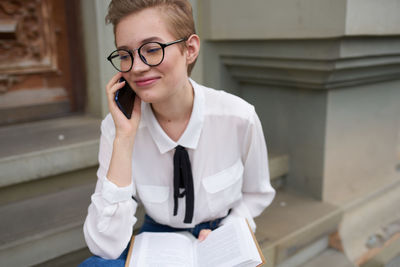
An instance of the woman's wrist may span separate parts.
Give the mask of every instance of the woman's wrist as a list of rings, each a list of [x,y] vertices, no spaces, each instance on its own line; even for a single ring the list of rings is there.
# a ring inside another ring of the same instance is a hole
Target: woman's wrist
[[[132,149],[134,144],[134,139],[135,139],[134,135],[119,135],[117,134],[114,139],[114,147],[117,146],[124,147],[130,149]]]
[[[114,139],[112,157],[110,163],[109,169],[107,174],[107,178],[112,182],[118,186],[123,187],[128,186],[131,182],[132,178],[132,157],[134,138],[132,137],[123,137],[119,136]]]

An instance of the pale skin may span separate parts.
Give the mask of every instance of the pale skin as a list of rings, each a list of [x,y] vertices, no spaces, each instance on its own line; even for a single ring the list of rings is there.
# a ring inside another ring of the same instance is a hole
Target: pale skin
[[[119,187],[124,187],[130,185],[132,181],[132,151],[141,116],[141,100],[151,104],[155,116],[163,130],[172,140],[177,141],[183,133],[188,124],[193,106],[194,98],[193,89],[188,79],[187,69],[189,64],[193,63],[198,55],[200,47],[200,41],[198,36],[194,34],[189,37],[183,50],[178,44],[166,47],[164,60],[159,66],[151,67],[143,63],[135,51],[133,68],[128,73],[118,73],[111,78],[106,87],[106,92],[109,110],[114,121],[116,131],[111,159],[107,175],[108,179]],[[149,8],[139,12],[129,15],[121,20],[116,28],[115,37],[117,47],[123,47],[131,49],[135,49],[148,40],[153,40],[165,43],[181,38],[174,36],[168,28],[168,23],[158,8]],[[127,119],[119,109],[114,100],[114,96],[117,90],[123,87],[125,82],[120,83],[119,79],[123,76],[136,93],[136,97],[131,119]],[[200,232],[198,239],[202,242],[212,230],[205,229]]]

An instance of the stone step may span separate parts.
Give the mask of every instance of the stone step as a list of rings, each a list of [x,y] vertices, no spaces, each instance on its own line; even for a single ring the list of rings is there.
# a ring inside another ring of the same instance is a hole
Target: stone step
[[[279,190],[275,199],[271,205],[263,214],[255,219],[257,226],[256,237],[267,260],[267,266],[276,266],[296,256],[301,257],[304,263],[328,247],[328,236],[336,231],[342,216],[342,212],[336,207],[330,204],[319,201],[307,196],[291,191]]]
[[[87,208],[89,204],[91,195],[94,190],[94,184],[88,184],[58,192],[7,204],[0,207],[0,230],[0,261],[3,266],[30,266],[50,259],[85,247],[85,244],[82,233],[82,224],[87,212]]]
[[[68,172],[90,167],[97,165],[97,157],[99,144],[100,128],[100,120],[92,117],[78,116],[73,116],[48,120],[12,125],[0,128],[0,170],[0,187],[10,186],[11,185],[43,178]]]
[[[347,257],[341,252],[338,251],[334,249],[327,249],[320,254],[315,257],[311,260],[299,266],[300,267],[355,267],[356,265],[349,261]]]

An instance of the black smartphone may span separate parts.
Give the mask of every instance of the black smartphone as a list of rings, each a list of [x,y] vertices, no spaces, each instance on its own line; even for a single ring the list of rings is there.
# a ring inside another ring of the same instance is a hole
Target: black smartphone
[[[128,119],[130,119],[134,103],[135,97],[136,94],[122,76],[119,81],[121,82],[125,81],[125,83],[124,87],[123,87],[117,91],[114,98],[116,103],[119,108]]]

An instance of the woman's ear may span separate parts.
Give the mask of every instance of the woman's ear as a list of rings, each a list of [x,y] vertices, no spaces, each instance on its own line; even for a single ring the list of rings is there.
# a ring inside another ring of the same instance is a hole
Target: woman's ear
[[[188,39],[186,42],[186,48],[187,60],[187,64],[189,65],[195,61],[198,56],[200,49],[200,39],[198,35],[194,34],[192,34]]]

